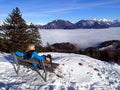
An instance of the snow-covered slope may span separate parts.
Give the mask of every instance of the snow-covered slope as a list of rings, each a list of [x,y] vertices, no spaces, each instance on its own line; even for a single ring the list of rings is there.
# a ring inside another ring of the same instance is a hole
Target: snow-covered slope
[[[56,74],[52,73],[48,73],[48,77],[47,82],[44,82],[36,72],[22,66],[21,67],[19,76],[16,75],[15,70],[15,66],[14,62],[10,56],[10,54],[0,54],[0,90],[120,90],[120,66],[117,66],[119,65],[113,63],[109,63],[97,60],[84,55],[73,54],[59,53],[50,53],[53,57],[53,62],[58,63],[60,64],[56,70],[55,71]],[[41,53],[44,54],[49,54],[47,53]]]

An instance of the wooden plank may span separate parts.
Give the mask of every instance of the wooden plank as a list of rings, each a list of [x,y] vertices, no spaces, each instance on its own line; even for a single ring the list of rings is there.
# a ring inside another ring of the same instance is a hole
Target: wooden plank
[[[22,61],[30,63],[33,63],[40,64],[40,61],[39,61],[35,59],[27,59],[29,60],[25,59],[21,59],[19,60],[18,58],[18,61]]]

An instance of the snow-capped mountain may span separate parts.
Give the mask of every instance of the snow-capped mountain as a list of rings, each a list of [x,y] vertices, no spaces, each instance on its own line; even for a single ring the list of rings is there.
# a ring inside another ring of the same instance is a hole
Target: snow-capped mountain
[[[103,18],[104,19],[99,19],[93,18],[95,19],[91,19],[95,21],[101,21],[108,22],[112,22],[114,21],[109,19]]]
[[[62,20],[55,20],[45,25],[38,25],[39,28],[44,29],[71,29],[86,28],[103,28],[116,27],[120,27],[120,20],[115,20],[101,19],[92,19],[90,20],[81,20],[75,23],[71,23],[70,21]]]
[[[15,74],[15,69],[16,65],[14,61],[11,57],[10,54],[0,54],[0,90],[119,90],[120,88],[120,66],[116,65],[118,64],[105,62],[99,60],[88,57],[89,56],[75,54],[69,53],[70,54],[63,53],[59,53],[49,52],[52,56],[53,57],[53,61],[54,63],[58,63],[60,65],[55,69],[55,73],[52,73],[48,72],[47,75],[47,82],[44,82],[42,78],[34,71],[25,67],[21,66],[19,71],[20,73],[18,77],[16,73]],[[39,53],[42,54],[48,54],[48,53]]]
[[[95,19],[85,20],[81,20],[75,23],[73,23],[67,20],[63,20],[59,19],[57,20],[55,20],[48,23],[44,25],[36,24],[35,24],[38,28],[43,29],[72,29],[87,28],[93,28],[98,29],[103,28],[116,27],[120,27],[120,19],[116,20],[102,19]],[[0,23],[0,26],[4,25],[2,24],[4,23]],[[27,23],[28,25],[31,23]]]
[[[55,20],[39,28],[50,29],[57,29],[55,28],[62,29],[73,29],[74,27],[74,26],[71,22],[63,20],[62,20],[58,19],[60,20]]]
[[[110,27],[111,23],[112,22],[100,20],[80,20],[79,22],[75,23],[76,28],[106,28]]]

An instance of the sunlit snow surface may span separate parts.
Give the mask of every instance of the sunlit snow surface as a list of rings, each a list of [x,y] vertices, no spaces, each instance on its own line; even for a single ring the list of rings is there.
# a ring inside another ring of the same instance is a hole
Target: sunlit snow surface
[[[120,66],[114,63],[110,63],[99,61],[101,60],[94,59],[84,55],[73,54],[59,53],[50,52],[53,58],[53,62],[56,63],[60,64],[57,69],[56,67],[55,73],[49,73],[48,71],[47,78],[47,82],[44,82],[44,81],[36,72],[32,70],[22,66],[20,67],[19,76],[17,76],[16,71],[15,73],[16,67],[16,65],[10,55],[10,54],[3,53],[5,54],[0,54],[0,90],[120,90]],[[44,46],[48,43],[47,42],[50,44],[64,42],[69,42],[73,43],[77,45],[81,48],[85,48],[91,46],[95,46],[100,43],[104,41],[111,40],[120,40],[120,28],[110,28],[108,29],[87,29],[67,30],[39,30],[41,35],[41,39]],[[47,54],[49,53],[39,53],[42,54]]]
[[[52,52],[48,53],[51,54],[53,58],[53,62],[55,63],[59,63],[60,64],[56,70],[55,71],[56,74],[48,72],[47,78],[47,82],[44,82],[42,78],[34,71],[30,69],[26,68],[22,66],[20,68],[19,77],[15,72],[15,66],[16,66],[13,60],[10,56],[10,54],[0,54],[0,90],[119,90],[120,88],[120,66],[116,65],[118,64],[104,62],[94,59],[84,55],[73,54],[59,53],[50,53]],[[47,53],[40,53],[43,54],[49,54]],[[56,76],[59,75],[60,77]]]

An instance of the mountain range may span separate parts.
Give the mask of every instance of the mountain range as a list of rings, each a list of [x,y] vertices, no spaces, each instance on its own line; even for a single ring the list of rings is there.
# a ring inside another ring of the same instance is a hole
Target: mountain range
[[[94,20],[81,20],[75,23],[70,22],[70,21],[58,19],[59,20],[55,20],[46,24],[47,25],[37,25],[38,28],[43,29],[78,29],[83,28],[87,29],[92,28],[98,29],[103,28],[116,27],[120,27],[120,20],[112,20],[112,21],[104,19],[100,20],[92,19]]]

